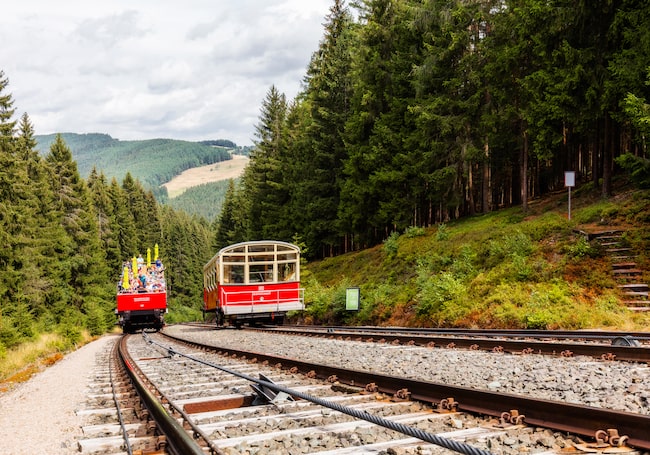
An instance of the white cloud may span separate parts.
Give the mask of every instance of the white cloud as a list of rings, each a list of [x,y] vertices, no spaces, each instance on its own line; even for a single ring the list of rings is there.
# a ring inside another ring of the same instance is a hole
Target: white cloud
[[[73,0],[54,2],[43,0],[23,0],[5,5],[0,21],[0,68],[9,80],[8,90],[13,96],[17,115],[28,112],[38,135],[59,132],[102,132],[123,140],[161,137],[193,140],[226,138],[245,146],[252,142],[262,100],[273,83],[291,99],[297,94],[309,60],[323,34],[323,23],[334,0],[191,0],[181,3],[164,0],[115,1],[108,2]]]

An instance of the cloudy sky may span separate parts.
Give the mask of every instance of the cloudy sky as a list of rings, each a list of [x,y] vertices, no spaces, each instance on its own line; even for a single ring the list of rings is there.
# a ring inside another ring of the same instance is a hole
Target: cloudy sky
[[[258,123],[261,103],[272,84],[292,100],[300,89],[307,65],[323,34],[323,23],[334,0],[108,0],[19,0],[4,3],[0,17],[0,68],[10,83],[6,91],[13,96],[16,119],[27,111],[38,135],[59,132],[104,133],[121,140],[167,138],[191,140],[230,139],[240,145],[251,145],[254,139],[254,126]]]

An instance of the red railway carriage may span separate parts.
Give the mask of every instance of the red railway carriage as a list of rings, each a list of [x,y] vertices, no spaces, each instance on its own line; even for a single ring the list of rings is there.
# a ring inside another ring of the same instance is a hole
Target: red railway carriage
[[[167,303],[166,284],[164,276],[164,268],[159,258],[153,263],[134,258],[124,263],[121,280],[118,284],[118,289],[116,299],[116,312],[118,319],[118,323],[122,328],[124,333],[129,333],[139,329],[151,329],[160,330],[164,324],[164,315],[167,311]]]
[[[253,323],[260,322],[282,324],[287,311],[304,310],[304,291],[300,286],[300,249],[296,245],[279,241],[250,241],[232,245],[222,249],[204,266],[204,312],[214,312],[218,326],[227,322],[239,328],[244,322]]]

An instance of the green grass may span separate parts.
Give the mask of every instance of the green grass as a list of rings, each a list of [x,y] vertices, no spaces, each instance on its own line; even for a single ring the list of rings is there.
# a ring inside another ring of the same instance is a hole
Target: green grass
[[[599,198],[598,190],[588,187],[580,190],[572,201],[572,219],[568,221],[564,195],[532,203],[527,214],[518,207],[464,219],[425,229],[409,229],[403,233],[392,235],[382,244],[370,249],[312,263],[306,266],[305,281],[307,309],[303,316],[306,322],[333,324],[367,324],[462,327],[558,329],[608,328],[645,330],[650,322],[650,315],[632,313],[622,305],[611,270],[609,259],[594,242],[588,242],[577,230],[600,230],[616,227],[628,229],[625,238],[640,254],[637,261],[642,268],[650,270],[647,254],[650,244],[647,222],[650,218],[650,191],[624,189],[610,199]],[[345,312],[345,287],[361,287],[361,311]]]

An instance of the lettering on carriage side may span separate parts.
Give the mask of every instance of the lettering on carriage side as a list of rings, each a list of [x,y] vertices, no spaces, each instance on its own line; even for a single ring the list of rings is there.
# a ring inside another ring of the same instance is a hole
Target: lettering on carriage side
[[[136,297],[135,299],[134,297],[134,302],[145,302],[150,301],[150,297]]]

